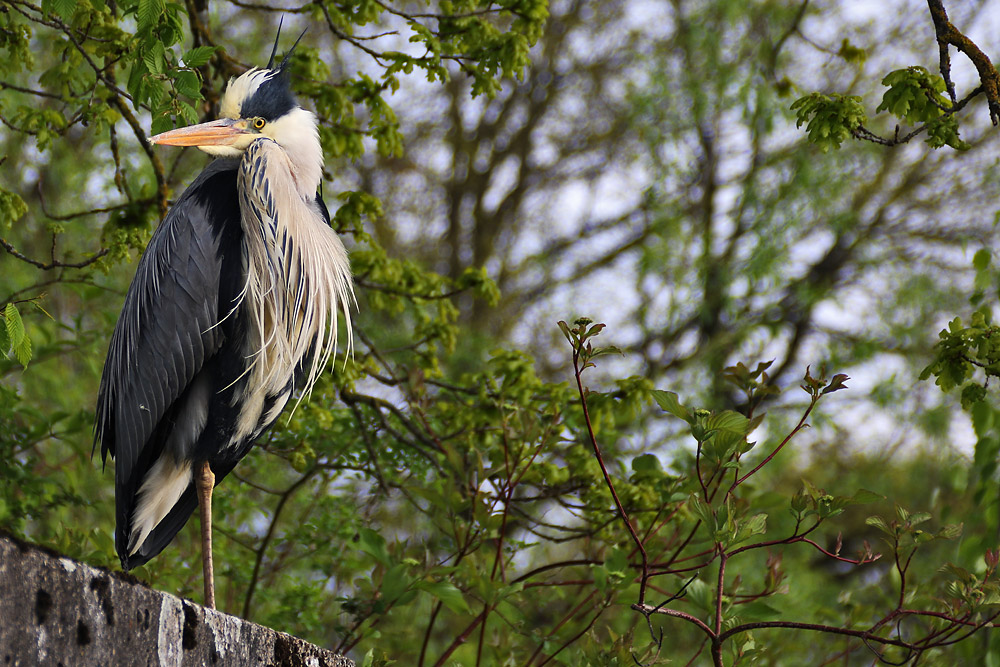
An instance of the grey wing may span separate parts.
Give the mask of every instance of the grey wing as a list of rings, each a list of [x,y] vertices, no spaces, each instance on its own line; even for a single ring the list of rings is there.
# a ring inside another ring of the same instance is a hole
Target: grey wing
[[[235,170],[212,164],[184,193],[155,232],[140,262],[113,334],[98,396],[94,439],[101,442],[102,461],[110,453],[116,460],[116,486],[119,496],[134,497],[137,473],[141,477],[162,444],[149,442],[161,420],[208,359],[216,353],[225,338],[220,326],[220,277],[222,269],[220,246],[220,225],[232,223],[232,210],[211,200],[225,196],[235,201]],[[224,192],[231,184],[232,194]]]

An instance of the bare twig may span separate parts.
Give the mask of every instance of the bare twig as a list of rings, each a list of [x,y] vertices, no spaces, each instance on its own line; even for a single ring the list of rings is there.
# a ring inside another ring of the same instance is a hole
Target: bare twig
[[[0,238],[0,246],[9,254],[17,259],[32,265],[42,270],[50,270],[58,268],[72,268],[79,269],[84,268],[96,262],[109,253],[109,248],[103,248],[86,259],[79,262],[65,262],[53,259],[49,262],[44,262],[28,257],[17,250],[14,246],[4,239]]]

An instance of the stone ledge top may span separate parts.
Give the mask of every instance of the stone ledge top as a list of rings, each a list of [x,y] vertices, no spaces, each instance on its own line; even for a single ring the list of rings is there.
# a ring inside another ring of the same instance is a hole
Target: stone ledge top
[[[114,666],[179,667],[193,665],[301,667],[354,667],[353,661],[292,636],[153,589],[129,575],[92,567],[0,533],[0,664],[16,666],[34,665],[59,667]]]

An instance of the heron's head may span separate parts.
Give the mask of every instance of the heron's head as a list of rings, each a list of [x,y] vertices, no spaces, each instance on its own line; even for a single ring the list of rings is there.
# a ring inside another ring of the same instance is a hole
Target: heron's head
[[[314,192],[319,182],[323,162],[315,115],[299,106],[291,92],[286,68],[294,45],[280,65],[273,68],[274,53],[266,68],[253,68],[238,77],[231,79],[222,97],[219,119],[158,134],[149,139],[150,143],[175,146],[194,146],[205,152],[218,157],[240,157],[253,142],[262,138],[271,139],[284,149],[304,190]]]

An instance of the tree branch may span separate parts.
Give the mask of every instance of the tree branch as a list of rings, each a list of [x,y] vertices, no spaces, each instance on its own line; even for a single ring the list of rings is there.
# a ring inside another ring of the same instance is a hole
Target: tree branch
[[[951,97],[955,99],[954,87],[950,77],[950,60],[947,49],[949,45],[954,46],[968,57],[977,69],[987,100],[991,121],[995,127],[1000,121],[1000,76],[987,55],[973,42],[950,22],[942,0],[928,0],[928,4],[933,21],[940,54],[941,72]]]

